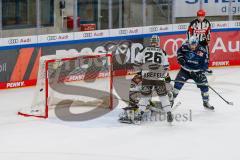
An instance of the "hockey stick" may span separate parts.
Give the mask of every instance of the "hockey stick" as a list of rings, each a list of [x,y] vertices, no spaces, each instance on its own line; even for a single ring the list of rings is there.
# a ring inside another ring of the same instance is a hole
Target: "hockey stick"
[[[150,110],[161,113],[163,113],[165,112],[161,109],[163,108],[156,108],[155,103],[154,106],[150,108]],[[176,110],[176,108],[178,108],[182,103],[181,102],[177,102],[176,104],[172,106],[172,111]]]
[[[232,106],[234,105],[233,102],[228,101],[219,94],[214,88],[207,84],[202,83],[188,82],[173,80],[170,81],[176,82],[189,84],[193,84],[201,86],[207,86],[208,87],[220,97],[223,101],[229,105],[233,105]]]
[[[151,108],[155,107],[154,108],[156,109],[151,109],[154,111],[159,112],[162,110],[160,108],[156,108],[156,105],[153,101],[151,101],[152,107]],[[174,110],[179,107],[182,103],[181,102],[177,102],[176,104],[172,106],[172,110]],[[116,97],[114,99],[122,101],[129,103],[131,102],[128,100],[123,99]],[[127,106],[126,108],[128,108]]]

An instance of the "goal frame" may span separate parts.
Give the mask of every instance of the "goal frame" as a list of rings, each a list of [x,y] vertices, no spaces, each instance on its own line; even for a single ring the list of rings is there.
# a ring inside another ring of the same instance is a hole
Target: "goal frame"
[[[76,55],[75,57],[61,58],[50,59],[45,61],[45,94],[45,105],[44,103],[45,109],[45,115],[39,115],[29,114],[21,112],[18,112],[18,115],[26,117],[33,117],[47,119],[49,116],[49,107],[48,103],[49,95],[49,77],[48,75],[49,63],[53,63],[59,61],[63,61],[77,60],[80,56],[82,59],[95,58],[108,57],[109,59],[109,64],[110,62],[109,69],[109,81],[110,79],[109,86],[109,102],[109,109],[112,110],[113,108],[113,94],[113,63],[112,54],[97,54],[93,55]],[[81,80],[76,80],[79,81]]]

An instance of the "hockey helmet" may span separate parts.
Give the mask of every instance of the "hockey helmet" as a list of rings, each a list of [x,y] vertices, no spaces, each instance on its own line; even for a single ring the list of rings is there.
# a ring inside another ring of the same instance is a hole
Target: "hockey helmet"
[[[206,14],[205,10],[201,9],[197,11],[197,16],[200,17],[205,17],[206,15]]]
[[[192,36],[192,38],[191,36],[188,42],[189,43],[189,47],[193,50],[196,50],[194,49],[198,46],[199,42],[197,37],[196,36]]]
[[[158,35],[153,35],[150,40],[150,43],[155,43],[159,44],[160,43],[160,39]]]

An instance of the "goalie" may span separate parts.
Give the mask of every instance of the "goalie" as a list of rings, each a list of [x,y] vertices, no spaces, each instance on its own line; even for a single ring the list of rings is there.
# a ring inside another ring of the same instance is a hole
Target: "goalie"
[[[119,121],[123,123],[140,123],[137,121],[141,121],[142,117],[141,113],[138,106],[139,101],[141,97],[142,79],[141,72],[138,72],[131,80],[130,88],[129,93],[129,99],[128,103],[129,103],[128,107],[123,108],[124,111],[120,114],[120,116]],[[166,88],[169,99],[172,105],[173,101],[173,87],[171,83],[171,79],[169,75],[165,78],[166,86]],[[150,101],[150,110],[154,109],[154,107],[156,107],[158,111],[160,108],[161,112],[162,106],[161,102],[159,103],[154,102]]]
[[[166,89],[171,90],[170,83],[171,80],[168,73],[168,69],[169,65],[167,55],[163,50],[158,47],[160,40],[158,36],[154,35],[151,39],[151,44],[149,47],[145,47],[138,55],[136,58],[136,65],[140,68],[141,72],[140,72],[132,79],[130,91],[129,96],[129,107],[125,108],[125,114],[128,117],[120,116],[120,120],[122,123],[123,119],[131,121],[141,121],[150,111],[152,93],[154,89],[156,91],[162,106],[162,110],[167,114],[167,121],[172,123],[173,119],[171,112],[171,106],[169,98],[170,92]],[[166,79],[169,85],[168,84],[166,88]]]

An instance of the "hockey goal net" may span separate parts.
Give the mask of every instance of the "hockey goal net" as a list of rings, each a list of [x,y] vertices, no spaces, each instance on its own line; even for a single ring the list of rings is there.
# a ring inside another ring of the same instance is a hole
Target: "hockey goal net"
[[[55,109],[53,108],[57,106],[66,107],[72,106],[83,107],[102,107],[108,109],[112,109],[112,57],[110,54],[92,55],[81,55],[77,54],[71,55],[52,55],[44,56],[40,58],[39,69],[36,88],[33,102],[31,106],[26,108],[21,109],[17,114],[24,116],[30,116],[42,118],[48,118],[50,109]]]

